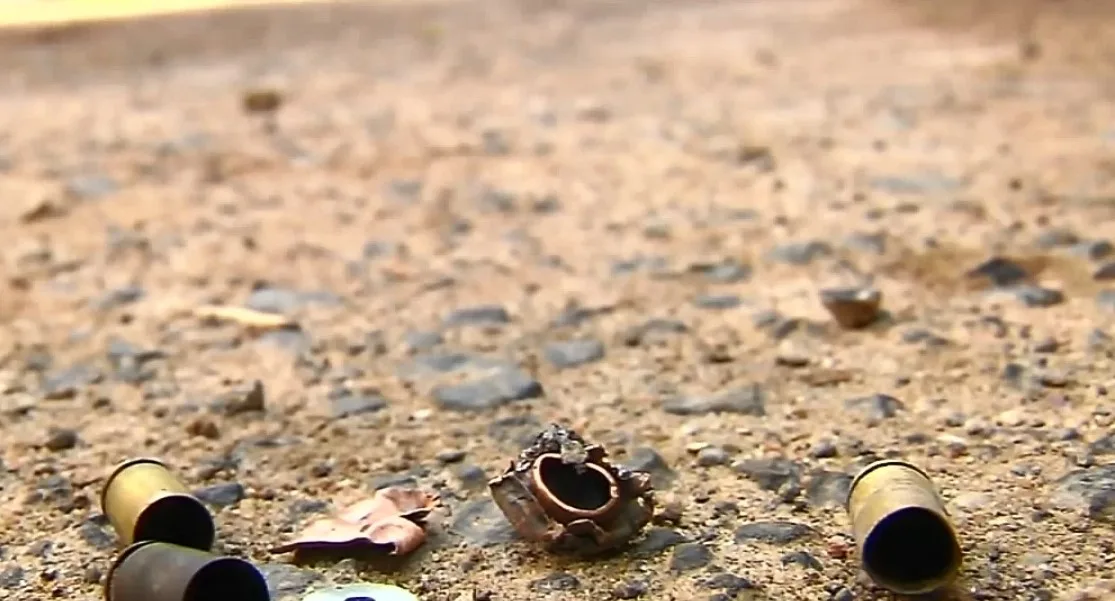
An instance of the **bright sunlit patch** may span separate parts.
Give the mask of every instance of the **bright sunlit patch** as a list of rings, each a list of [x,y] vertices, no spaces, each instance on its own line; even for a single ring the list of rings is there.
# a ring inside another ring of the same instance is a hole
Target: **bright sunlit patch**
[[[290,4],[314,2],[327,2],[331,0],[0,0],[0,26],[20,26],[57,24],[90,21],[113,20],[147,16],[266,5]]]

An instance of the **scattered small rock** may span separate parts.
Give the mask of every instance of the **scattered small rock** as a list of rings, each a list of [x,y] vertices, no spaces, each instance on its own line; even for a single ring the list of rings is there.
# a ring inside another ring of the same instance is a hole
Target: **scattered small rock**
[[[292,601],[296,598],[300,599],[310,586],[320,581],[324,578],[313,570],[299,568],[289,564],[281,563],[268,563],[257,566],[267,582],[273,601]]]
[[[511,316],[503,306],[493,305],[481,305],[454,310],[443,319],[446,326],[497,326],[511,323]]]
[[[270,88],[256,88],[244,92],[241,97],[241,106],[243,111],[247,113],[261,113],[268,114],[277,111],[283,103],[283,95],[280,91]]]
[[[244,486],[237,482],[228,482],[214,485],[197,490],[193,492],[194,496],[205,503],[220,508],[232,506],[237,504],[246,497],[246,491]]]
[[[728,463],[730,459],[730,455],[724,448],[717,446],[709,446],[699,450],[697,454],[697,464],[702,467],[711,467],[724,465]]]
[[[967,272],[968,278],[983,278],[989,281],[994,287],[1008,287],[1022,282],[1029,278],[1029,272],[1020,264],[1010,259],[1002,257],[994,257],[984,262]]]
[[[547,343],[543,349],[543,355],[550,364],[559,369],[568,369],[595,362],[605,358],[605,349],[603,343],[594,339],[577,340]]]
[[[663,457],[655,449],[648,447],[637,447],[630,452],[629,457],[624,463],[625,467],[634,471],[641,471],[650,474],[652,484],[656,489],[663,490],[667,488],[673,483],[677,476]]]
[[[716,295],[701,295],[694,298],[693,302],[696,307],[704,309],[715,310],[725,310],[740,307],[743,303],[742,299],[737,295],[729,294],[718,294]]]
[[[733,470],[753,481],[762,489],[768,491],[777,491],[789,485],[796,485],[800,482],[802,469],[800,465],[789,459],[777,457],[759,458],[746,460],[733,465]]]
[[[1093,279],[1097,281],[1106,281],[1115,280],[1115,261],[1109,261],[1098,268],[1093,274]]]
[[[537,398],[544,395],[543,385],[521,369],[497,369],[494,373],[464,383],[441,386],[434,389],[432,393],[435,402],[443,409],[454,411],[480,411],[492,409],[512,402]]]
[[[76,446],[79,440],[78,434],[75,430],[66,428],[52,428],[48,433],[44,446],[48,450],[56,452],[72,449]]]
[[[793,564],[810,570],[819,571],[823,570],[823,566],[818,559],[809,553],[804,551],[798,551],[785,554],[781,557],[781,561],[784,566]]]
[[[1092,519],[1109,523],[1115,523],[1115,464],[1106,464],[1073,471],[1057,481],[1051,499],[1055,506],[1065,509],[1077,510]]]
[[[785,521],[763,521],[746,524],[737,528],[734,534],[734,538],[737,543],[746,543],[755,541],[774,544],[786,544],[817,534],[814,529],[806,525],[798,523]]]
[[[703,397],[683,397],[666,400],[662,405],[662,410],[669,414],[687,416],[720,413],[728,413],[755,416],[762,416],[766,415],[765,402],[765,393],[757,383],[740,388],[734,389],[718,395]]]
[[[670,570],[678,573],[690,571],[706,566],[712,561],[713,555],[712,550],[704,544],[696,542],[688,542],[678,544],[674,546],[669,565]]]
[[[515,532],[502,513],[492,500],[486,498],[468,502],[456,508],[453,519],[449,527],[450,532],[463,538],[467,544],[480,547],[487,547],[505,543],[515,540],[516,536]]]
[[[672,319],[663,319],[655,318],[644,322],[623,332],[619,339],[626,346],[632,347],[650,344],[681,334],[687,333],[689,329],[687,325],[680,321]]]
[[[899,400],[891,396],[879,393],[877,393],[864,397],[859,397],[846,400],[845,405],[847,408],[863,412],[869,417],[873,419],[888,419],[897,416],[900,411],[904,410],[904,404]]]
[[[847,329],[858,329],[863,328],[875,322],[879,318],[882,299],[882,293],[878,289],[855,287],[851,288],[833,288],[822,290],[820,294],[822,303],[838,324]]]
[[[1065,301],[1065,296],[1061,291],[1031,284],[1023,284],[1014,288],[1014,294],[1025,306],[1033,308],[1045,308],[1054,306],[1060,304]]]
[[[649,591],[649,587],[644,581],[636,580],[629,580],[616,585],[612,590],[611,595],[613,599],[622,600],[628,600],[640,598],[646,595]]]
[[[644,559],[656,556],[668,549],[687,541],[686,537],[676,530],[665,528],[650,528],[634,546],[631,552],[633,557]]]
[[[381,396],[374,394],[353,394],[349,393],[332,399],[331,415],[336,419],[377,412],[387,407],[387,400]]]
[[[581,588],[581,583],[577,577],[567,572],[555,572],[535,581],[531,582],[530,588],[536,591],[545,593],[550,592],[573,591]]]
[[[796,266],[805,266],[820,258],[831,255],[832,249],[830,245],[821,241],[789,242],[775,247],[767,254],[768,261],[783,263]]]

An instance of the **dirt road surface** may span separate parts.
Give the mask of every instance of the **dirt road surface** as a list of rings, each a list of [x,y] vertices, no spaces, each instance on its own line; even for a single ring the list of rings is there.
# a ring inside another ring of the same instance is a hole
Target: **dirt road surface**
[[[1115,407],[1111,402],[1115,340],[1115,62],[1115,12],[1092,0],[981,2],[853,0],[464,0],[314,5],[112,23],[11,30],[0,33],[0,460],[0,598],[96,600],[116,544],[96,502],[107,469],[130,455],[162,456],[212,508],[220,524],[220,550],[261,564],[281,601],[334,581],[377,580],[401,583],[426,599],[880,600],[893,598],[860,575],[842,503],[850,474],[875,457],[902,456],[929,470],[947,498],[967,554],[962,579],[942,599],[1024,601],[1101,599],[1115,570]],[[526,438],[550,421],[572,426],[623,462],[652,471],[667,513],[626,552],[596,562],[556,557],[515,539],[485,493],[484,481],[504,468]],[[267,551],[321,513],[391,482],[413,482],[440,493],[443,505],[424,548],[395,566],[349,560],[300,566]],[[881,290],[884,314],[868,329],[846,330],[821,306],[819,290],[838,285]],[[193,311],[216,303],[287,314],[301,329],[264,330],[198,318]],[[236,402],[256,379],[265,387],[263,411]],[[278,111],[249,113],[244,103],[266,104],[278,95]]]

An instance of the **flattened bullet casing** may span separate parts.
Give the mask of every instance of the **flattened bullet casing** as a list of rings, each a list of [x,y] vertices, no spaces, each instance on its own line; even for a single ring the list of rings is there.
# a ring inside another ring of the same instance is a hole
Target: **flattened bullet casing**
[[[162,462],[147,457],[127,461],[117,466],[107,480],[102,493],[101,506],[117,534],[122,547],[138,541],[153,540],[177,544],[202,550],[209,550],[215,541],[216,529],[212,516],[208,510],[169,470]]]
[[[916,466],[900,460],[884,460],[867,466],[853,480],[848,499],[848,510],[864,571],[879,585],[899,594],[923,594],[937,590],[951,583],[959,573],[963,555],[957,536],[943,503],[928,476]]]
[[[252,564],[237,558],[217,556],[205,551],[157,541],[144,541],[132,545],[121,551],[107,576],[104,590],[106,601],[270,601],[270,595],[265,578]]]

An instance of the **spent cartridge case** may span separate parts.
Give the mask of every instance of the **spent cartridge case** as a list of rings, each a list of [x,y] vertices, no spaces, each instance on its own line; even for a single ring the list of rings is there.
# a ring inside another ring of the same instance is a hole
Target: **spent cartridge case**
[[[851,485],[847,505],[859,556],[864,570],[877,584],[893,592],[910,595],[929,593],[947,586],[959,573],[962,561],[962,552],[958,538],[943,502],[927,474],[919,468],[907,462],[898,460],[884,460],[869,465],[856,476]]]
[[[121,551],[107,576],[104,590],[106,601],[270,601],[270,595],[266,581],[258,569],[249,562],[237,558],[217,556],[206,551],[150,540],[133,544]]]
[[[139,541],[152,540],[176,544],[201,550],[209,550],[214,543],[216,530],[212,515],[200,500],[193,496],[162,462],[149,458],[127,460],[116,467],[106,481],[101,495],[101,508],[113,526],[122,547]]]

